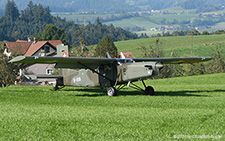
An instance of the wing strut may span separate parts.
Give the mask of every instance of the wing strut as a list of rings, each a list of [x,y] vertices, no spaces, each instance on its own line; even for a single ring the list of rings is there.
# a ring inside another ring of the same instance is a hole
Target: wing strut
[[[78,61],[77,63],[83,66],[92,71],[92,72],[97,74],[110,81],[111,82],[116,83],[111,79],[98,72],[84,64]]]

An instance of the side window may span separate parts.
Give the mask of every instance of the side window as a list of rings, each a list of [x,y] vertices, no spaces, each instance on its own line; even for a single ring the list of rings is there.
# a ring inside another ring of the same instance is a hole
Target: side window
[[[48,68],[47,70],[46,68],[46,73],[47,75],[51,75],[53,72],[52,68]]]
[[[46,47],[46,53],[49,53],[50,51],[50,47]]]

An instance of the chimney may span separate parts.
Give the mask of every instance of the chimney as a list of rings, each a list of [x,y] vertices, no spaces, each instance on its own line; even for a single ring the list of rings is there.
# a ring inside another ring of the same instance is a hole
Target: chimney
[[[31,38],[29,36],[28,38],[28,42],[31,42]]]
[[[38,43],[37,42],[35,36],[34,39],[34,44]]]

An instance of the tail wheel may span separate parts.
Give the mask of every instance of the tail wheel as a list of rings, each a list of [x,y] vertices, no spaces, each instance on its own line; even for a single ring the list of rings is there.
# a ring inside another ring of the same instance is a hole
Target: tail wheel
[[[154,88],[150,86],[149,86],[147,87],[146,87],[145,91],[145,95],[149,95],[153,96],[154,94]]]
[[[107,90],[107,95],[110,96],[116,96],[117,94],[117,90],[113,87],[109,87]]]

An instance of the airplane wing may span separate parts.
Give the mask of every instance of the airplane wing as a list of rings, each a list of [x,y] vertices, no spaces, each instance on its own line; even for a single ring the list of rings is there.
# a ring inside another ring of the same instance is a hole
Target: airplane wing
[[[181,58],[183,57],[178,57],[176,58],[134,58],[133,60],[136,62],[144,62],[153,61],[160,62],[164,64],[178,64],[191,63],[195,63],[208,61],[214,58],[210,57],[187,57]]]
[[[114,58],[98,58],[90,57],[92,58],[76,57],[49,57],[31,56],[18,56],[9,61],[11,63],[17,63],[34,64],[56,64],[55,68],[69,68],[73,69],[82,68],[88,68],[84,66],[87,66],[91,68],[94,69],[103,64],[107,64],[115,62],[117,60]]]
[[[115,62],[120,59],[114,58],[96,58],[92,57],[88,58],[82,57],[49,57],[31,56],[18,56],[9,61],[9,62],[14,63],[37,64],[56,64],[55,67],[56,68],[66,68],[77,69],[86,68],[88,67],[94,69],[98,67],[103,64],[107,64]],[[133,60],[136,62],[147,62],[151,61],[160,62],[164,64],[175,64],[190,63],[194,63],[207,61],[212,59],[214,58],[208,57],[186,57],[184,58],[134,58]]]

